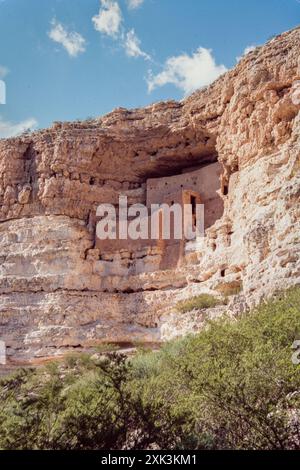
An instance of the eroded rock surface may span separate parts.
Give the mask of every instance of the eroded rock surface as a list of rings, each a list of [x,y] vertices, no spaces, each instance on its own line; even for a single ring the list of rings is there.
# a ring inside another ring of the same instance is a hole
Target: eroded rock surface
[[[73,348],[88,347],[103,341],[126,343],[135,341],[156,342],[202,327],[204,315],[200,311],[179,319],[173,308],[177,301],[201,293],[219,294],[239,284],[242,290],[223,309],[235,314],[255,304],[275,291],[300,282],[299,250],[300,246],[300,102],[297,87],[300,83],[300,28],[278,37],[244,57],[238,65],[204,90],[198,91],[182,102],[165,102],[135,110],[118,109],[99,119],[77,123],[55,123],[51,128],[20,137],[0,141],[0,338],[6,342],[8,355],[14,359],[24,360],[60,354]],[[117,204],[120,193],[127,196],[129,204],[146,202],[147,179],[174,175],[218,161],[223,165],[219,193],[224,205],[223,215],[207,229],[206,236],[192,252],[187,252],[174,269],[160,269],[162,252],[159,247],[143,247],[138,250],[128,248],[105,250],[95,240],[96,208],[101,202]]]

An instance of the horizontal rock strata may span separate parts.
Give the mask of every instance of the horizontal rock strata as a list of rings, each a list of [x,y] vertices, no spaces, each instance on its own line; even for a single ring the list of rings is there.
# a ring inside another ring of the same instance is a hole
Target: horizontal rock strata
[[[252,306],[275,291],[300,282],[299,250],[300,246],[300,102],[295,91],[300,84],[300,28],[279,36],[245,56],[236,67],[205,89],[198,91],[180,103],[165,102],[135,110],[118,109],[106,116],[85,122],[55,123],[51,128],[15,138],[0,141],[0,338],[6,342],[9,357],[19,361],[61,354],[75,348],[87,348],[105,340],[124,344],[139,341],[154,343],[203,327],[204,318],[214,317],[224,310],[233,315]],[[206,230],[206,236],[191,253],[187,251],[173,269],[160,269],[162,253],[159,246],[107,250],[95,240],[96,208],[101,203],[117,204],[119,195],[127,195],[129,204],[146,202],[147,179],[168,177],[218,162],[222,165],[219,195],[224,206],[223,214]],[[203,292],[218,296],[233,292],[236,286],[241,287],[224,307],[180,316],[173,307],[180,300]]]

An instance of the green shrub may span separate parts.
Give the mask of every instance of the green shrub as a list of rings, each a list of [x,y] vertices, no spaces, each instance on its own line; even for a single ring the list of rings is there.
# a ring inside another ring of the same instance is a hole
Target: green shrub
[[[0,449],[147,449],[151,448],[170,449],[300,449],[300,366],[293,364],[291,346],[296,339],[300,340],[300,287],[279,294],[271,301],[263,304],[249,314],[244,314],[234,321],[226,319],[210,322],[205,330],[198,334],[165,344],[158,353],[141,351],[131,359],[119,353],[109,353],[97,362],[75,357],[61,364],[57,362],[38,369],[20,370],[0,381]]]
[[[97,352],[101,354],[106,353],[114,352],[121,348],[117,345],[119,344],[111,343],[107,343],[103,342],[105,343],[98,344],[96,348],[95,348]]]
[[[200,294],[202,295],[195,296],[189,299],[181,301],[177,303],[176,308],[180,313],[185,313],[193,310],[196,309],[200,310],[201,309],[211,308],[221,304],[223,303],[221,300],[209,294]]]
[[[188,419],[184,424],[186,440],[181,440],[181,445],[186,448],[191,442],[192,448],[239,449],[268,449],[299,448],[300,419],[293,427],[289,423],[292,409],[300,411],[300,370],[291,361],[291,347],[295,339],[300,339],[300,288],[295,288],[277,296],[273,301],[263,304],[251,313],[234,322],[225,319],[212,322],[206,330],[186,340],[180,355],[169,357],[162,349],[160,360],[161,375],[156,381],[157,390],[150,389],[152,400],[164,390],[166,399],[163,407],[171,408],[173,413],[184,413],[189,410]],[[176,403],[169,399],[169,395],[177,398]],[[148,383],[144,388],[148,388],[152,385]]]

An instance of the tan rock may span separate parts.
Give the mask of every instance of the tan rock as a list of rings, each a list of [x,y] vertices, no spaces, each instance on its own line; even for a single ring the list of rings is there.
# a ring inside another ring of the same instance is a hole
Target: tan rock
[[[298,28],[280,36],[245,56],[237,66],[208,87],[195,93],[181,102],[165,102],[134,110],[118,109],[103,117],[86,122],[56,123],[51,128],[0,142],[0,336],[7,344],[9,354],[18,359],[58,355],[75,347],[88,348],[100,341],[130,342],[137,340],[156,342],[202,328],[209,312],[193,312],[185,317],[173,312],[177,301],[202,293],[219,294],[220,286],[234,287],[240,282],[242,293],[232,296],[226,310],[231,316],[247,309],[275,291],[300,282],[300,124],[299,105],[293,96],[299,78],[299,54],[300,32]],[[164,247],[156,245],[136,247],[130,243],[124,246],[113,245],[109,251],[95,240],[96,208],[101,203],[117,204],[119,195],[127,195],[129,204],[145,203],[147,198],[147,181],[152,178],[186,175],[186,181],[193,181],[191,173],[217,161],[222,164],[222,175],[218,191],[225,208],[214,218],[215,205],[211,205],[211,225],[206,232],[206,237],[175,258],[171,249],[168,263],[173,256],[174,266],[163,266]]]

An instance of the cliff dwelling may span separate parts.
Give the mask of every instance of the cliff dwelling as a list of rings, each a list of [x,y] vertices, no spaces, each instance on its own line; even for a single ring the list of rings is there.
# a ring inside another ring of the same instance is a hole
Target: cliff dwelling
[[[224,209],[222,200],[218,193],[221,187],[220,180],[222,172],[222,166],[217,162],[194,168],[183,169],[180,174],[158,178],[151,178],[147,180],[147,206],[149,207],[153,204],[160,204],[164,202],[169,204],[180,203],[178,204],[190,203],[194,206],[198,202],[204,203],[205,209],[205,230],[214,224],[217,219],[221,218]],[[197,195],[199,195],[200,201],[197,200]]]
[[[170,229],[170,239],[164,239],[161,234],[164,223],[164,214],[160,212],[159,227],[160,234],[157,240],[150,236],[151,223],[147,221],[149,228],[149,236],[145,239],[134,240],[130,239],[124,240],[117,236],[116,240],[96,240],[96,247],[100,249],[102,253],[110,254],[112,260],[104,260],[104,275],[119,273],[125,275],[175,268],[183,262],[187,248],[190,251],[197,248],[197,240],[190,242],[183,237],[179,240],[174,233],[174,215],[171,208],[175,205],[180,205],[183,211],[184,204],[191,204],[192,210],[193,229],[195,228],[196,220],[196,204],[204,204],[204,230],[208,229],[222,216],[224,209],[223,201],[219,193],[221,186],[222,165],[218,161],[199,166],[184,168],[177,174],[165,176],[147,178],[143,185],[145,189],[145,200],[141,201],[145,204],[150,214],[152,206],[165,204],[170,207],[170,218],[168,222]],[[128,262],[128,270],[119,270],[116,261],[121,250],[127,250],[130,257],[134,255],[136,260]],[[183,217],[183,225],[187,224]],[[117,233],[120,233],[117,226]]]

